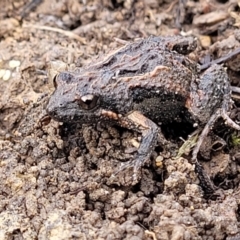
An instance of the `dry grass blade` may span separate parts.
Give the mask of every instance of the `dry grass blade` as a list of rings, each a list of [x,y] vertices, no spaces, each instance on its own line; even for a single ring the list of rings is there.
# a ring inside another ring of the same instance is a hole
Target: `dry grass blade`
[[[232,86],[231,85],[231,90],[232,92],[240,94],[240,87]]]
[[[189,136],[189,138],[185,141],[184,141],[183,145],[180,147],[177,155],[175,158],[177,159],[181,157],[181,156],[185,154],[188,155],[189,153],[196,144],[197,143],[198,135],[200,131],[200,129],[199,129],[195,131]]]
[[[77,40],[83,44],[85,45],[86,44],[86,40],[85,39],[70,31],[64,30],[57,28],[46,26],[37,25],[33,24],[23,24],[23,28],[32,28],[42,30],[50,31],[59,33],[64,35],[70,38],[76,39]]]
[[[240,97],[240,87],[232,86],[231,87],[232,92],[231,97],[234,99],[238,99],[239,101]]]

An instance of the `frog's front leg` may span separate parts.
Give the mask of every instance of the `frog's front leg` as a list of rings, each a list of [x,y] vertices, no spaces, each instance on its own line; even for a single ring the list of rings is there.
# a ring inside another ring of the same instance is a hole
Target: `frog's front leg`
[[[140,169],[149,158],[156,144],[157,140],[158,134],[160,134],[160,130],[156,124],[138,111],[135,111],[131,112],[125,116],[119,115],[116,114],[110,111],[103,111],[102,114],[106,117],[108,116],[114,118],[117,123],[121,126],[125,128],[134,130],[141,133],[142,135],[142,140],[138,149],[136,158],[129,162],[130,163],[125,163],[115,175],[122,171],[131,167],[133,170],[132,184],[134,184],[138,181]]]

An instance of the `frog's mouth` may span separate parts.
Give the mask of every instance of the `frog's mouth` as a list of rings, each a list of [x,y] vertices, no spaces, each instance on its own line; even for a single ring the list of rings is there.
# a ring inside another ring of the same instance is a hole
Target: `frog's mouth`
[[[100,110],[96,108],[95,108],[88,110],[83,109],[79,107],[79,105],[75,102],[64,104],[60,102],[55,103],[57,102],[53,99],[50,99],[48,104],[46,108],[46,110],[49,116],[53,119],[60,122],[63,122],[68,123],[66,122],[72,123],[76,122],[80,123],[97,122],[99,118],[100,114]]]

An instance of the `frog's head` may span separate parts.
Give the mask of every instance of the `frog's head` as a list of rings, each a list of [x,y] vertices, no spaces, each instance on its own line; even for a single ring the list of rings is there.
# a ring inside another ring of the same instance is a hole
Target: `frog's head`
[[[69,72],[62,72],[54,77],[53,81],[55,89],[49,101],[46,109],[48,114],[54,119],[58,121],[65,122],[83,122],[81,123],[97,121],[99,115],[100,109],[99,110],[100,102],[100,96],[96,95],[89,91],[89,86],[90,82],[85,79],[80,79],[75,75]]]

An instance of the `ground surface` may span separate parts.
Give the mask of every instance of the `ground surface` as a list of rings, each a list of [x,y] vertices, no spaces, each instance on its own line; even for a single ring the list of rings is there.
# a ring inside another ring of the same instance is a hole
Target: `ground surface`
[[[211,153],[210,160],[203,163],[206,170],[219,189],[215,196],[204,196],[192,164],[185,158],[174,159],[172,155],[162,157],[158,148],[153,152],[152,161],[142,169],[142,179],[136,186],[126,185],[120,175],[113,181],[108,179],[123,159],[130,159],[131,153],[129,142],[136,142],[140,139],[136,133],[114,126],[102,125],[77,126],[59,123],[54,121],[42,123],[41,119],[46,115],[45,107],[53,89],[52,78],[58,71],[80,67],[90,62],[92,58],[122,44],[121,40],[133,41],[135,39],[152,35],[171,35],[175,34],[194,35],[199,39],[199,46],[196,51],[203,61],[208,61],[212,57],[216,59],[231,52],[240,45],[240,26],[239,7],[237,1],[212,1],[125,0],[105,0],[81,1],[73,0],[33,1],[0,1],[0,181],[0,239],[176,239],[240,239],[240,193],[239,188],[240,172],[238,146],[233,147],[231,139],[234,133],[220,123],[218,134],[225,139],[227,146]],[[232,85],[239,85],[239,61],[237,56],[226,63]],[[232,110],[231,117],[237,120],[239,116],[237,106]]]

